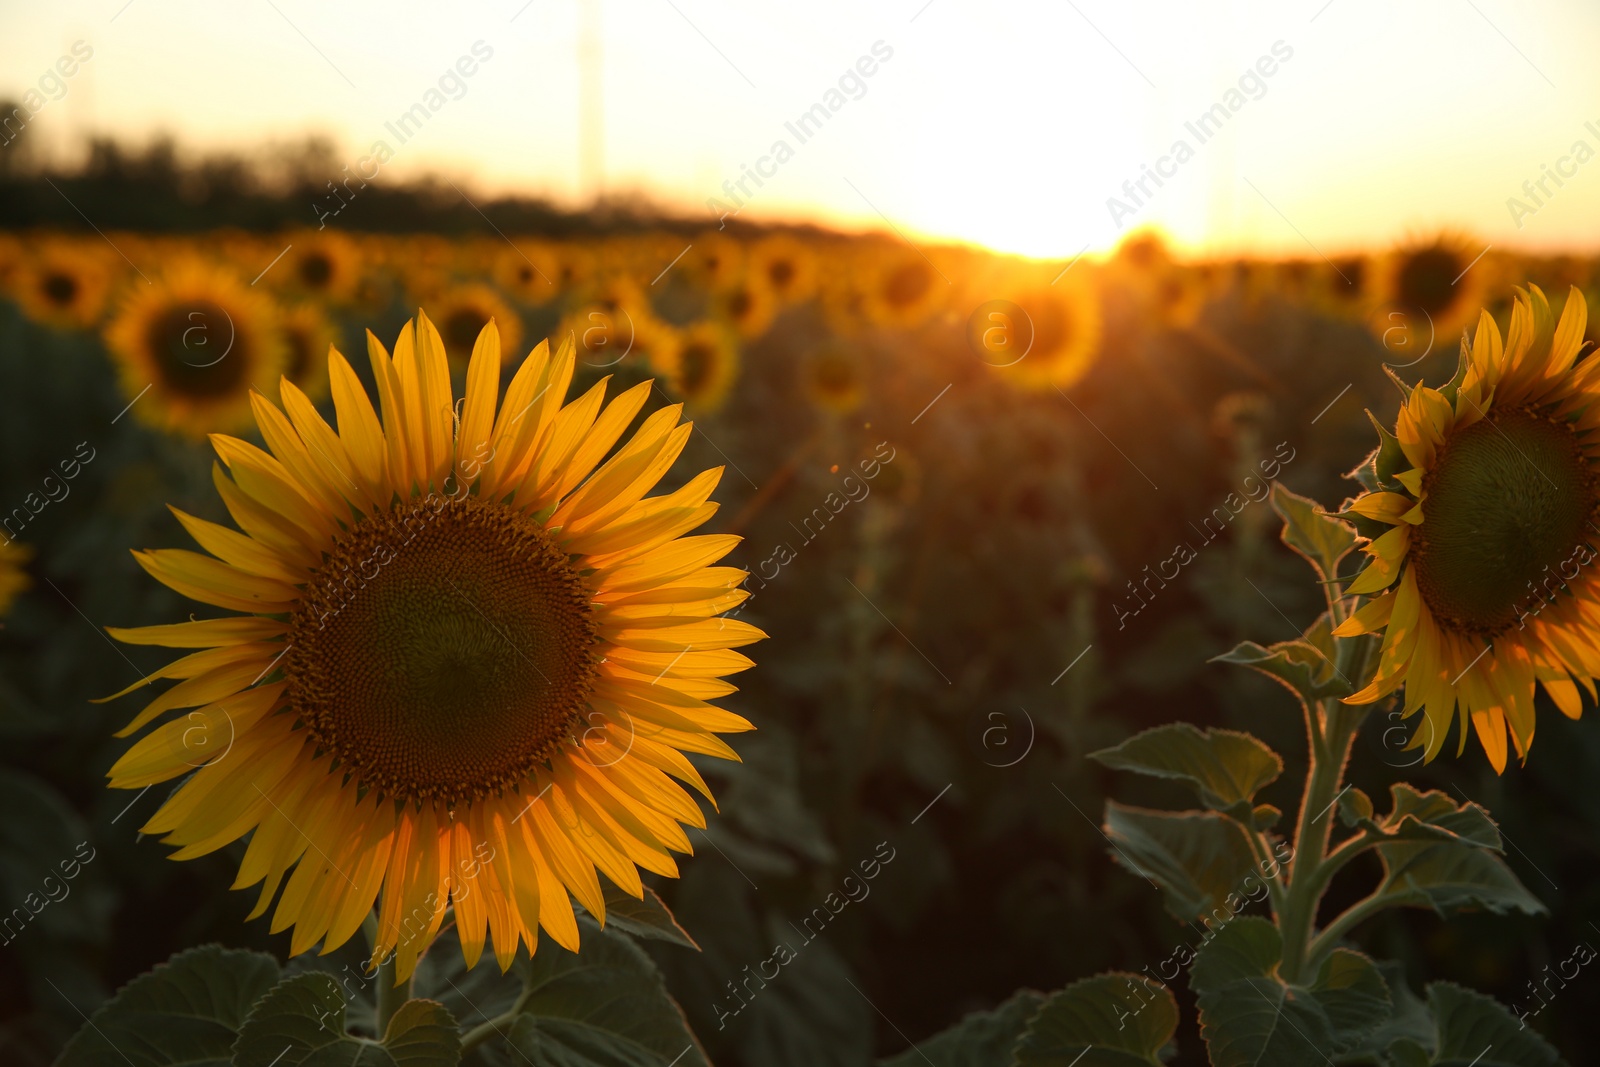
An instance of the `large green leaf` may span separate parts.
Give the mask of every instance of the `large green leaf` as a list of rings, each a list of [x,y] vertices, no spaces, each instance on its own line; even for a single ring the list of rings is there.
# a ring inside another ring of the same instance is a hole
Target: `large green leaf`
[[[409,1000],[394,1013],[381,1042],[345,1033],[346,1000],[338,982],[326,973],[311,972],[288,978],[274,986],[255,1006],[239,1032],[232,1062],[233,1067],[454,1067],[460,1061],[460,1036],[455,1019],[443,1005],[429,1000]]]
[[[1190,921],[1222,912],[1222,921],[1234,917],[1250,897],[1249,880],[1254,873],[1254,858],[1242,828],[1229,818],[1210,812],[1167,813],[1106,802],[1105,831],[1117,860],[1125,867],[1157,884],[1164,891],[1168,908],[1181,920]]]
[[[1012,1050],[1027,1026],[1028,1021],[1045,1001],[1045,994],[1023,988],[993,1011],[981,1011],[970,1013],[954,1026],[920,1042],[896,1056],[879,1062],[879,1067],[925,1067],[930,1062],[937,1067],[993,1067],[1012,1063]]]
[[[1015,1049],[1014,1060],[990,1060],[991,1064],[1013,1063],[1018,1067],[1133,1067],[1161,1064],[1161,1053],[1171,1043],[1178,1021],[1177,1003],[1168,988],[1141,975],[1113,972],[1081,980],[1049,996],[1030,1020]]]
[[[1272,678],[1309,703],[1328,698],[1349,696],[1354,690],[1350,681],[1338,673],[1334,660],[1314,644],[1306,640],[1282,641],[1266,647],[1250,641],[1242,642],[1229,652],[1213,657],[1212,661],[1246,666]]]
[[[135,1067],[224,1067],[230,1063],[235,1039],[253,1004],[277,982],[280,968],[273,958],[260,953],[208,945],[184,951],[130,982],[96,1011],[87,1025],[69,1042],[57,1063],[59,1067],[100,1067],[127,1062]]]
[[[1200,949],[1189,975],[1198,1000],[1202,1035],[1214,1067],[1295,1067],[1327,1064],[1330,1055],[1352,1050],[1390,1014],[1391,1001],[1384,978],[1373,961],[1354,951],[1338,950],[1331,954],[1309,987],[1288,986],[1278,975],[1282,939],[1276,926],[1265,918],[1245,917],[1227,924]]]
[[[1404,781],[1391,785],[1391,810],[1379,820],[1373,817],[1371,803],[1359,790],[1349,789],[1340,799],[1341,818],[1346,823],[1397,841],[1443,841],[1501,852],[1502,842],[1498,827],[1485,809],[1473,802],[1458,806],[1449,795],[1441,791],[1420,792]]]
[[[664,941],[697,950],[699,946],[678,922],[657,893],[648,886],[643,886],[643,899],[636,899],[607,881],[604,885],[604,898],[607,928],[619,930],[640,938]]]
[[[1437,1030],[1434,1052],[1427,1062],[1435,1067],[1558,1067],[1564,1061],[1536,1031],[1526,1027],[1507,1009],[1492,998],[1449,982],[1434,982],[1427,987],[1428,1002]]]
[[[1356,546],[1356,537],[1347,523],[1324,512],[1316,501],[1293,493],[1280,482],[1274,482],[1270,503],[1285,523],[1281,536],[1284,543],[1311,563],[1324,581],[1337,578],[1339,561]]]
[[[710,1067],[651,959],[628,937],[584,923],[580,954],[571,953],[552,943],[541,944],[531,960],[520,962],[531,991],[507,1036],[517,1053],[539,1067]]]
[[[1194,787],[1204,805],[1217,811],[1247,813],[1257,791],[1276,779],[1282,770],[1282,760],[1273,750],[1250,734],[1222,729],[1203,730],[1185,723],[1171,723],[1143,731],[1114,747],[1091,753],[1092,758],[1111,768],[1184,781]]]
[[[1499,914],[1517,911],[1529,914],[1545,914],[1546,908],[1521,882],[1499,855],[1484,848],[1455,841],[1402,841],[1377,845],[1386,870],[1384,893],[1397,903],[1431,908],[1442,915],[1455,911],[1482,907]]]

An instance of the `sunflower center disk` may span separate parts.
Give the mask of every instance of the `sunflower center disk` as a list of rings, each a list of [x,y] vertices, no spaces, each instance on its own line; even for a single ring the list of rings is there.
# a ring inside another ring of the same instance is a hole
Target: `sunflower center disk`
[[[295,613],[285,673],[294,707],[313,735],[367,785],[399,798],[436,798],[450,804],[468,801],[513,787],[575,734],[597,674],[596,635],[588,588],[543,527],[503,505],[465,497],[414,500],[369,517],[338,540]]]
[[[1417,532],[1414,553],[1419,591],[1436,618],[1458,632],[1492,636],[1508,628],[1546,599],[1543,582],[1554,575],[1550,589],[1560,588],[1563,565],[1568,573],[1583,560],[1594,529],[1589,522],[1596,505],[1596,483],[1572,427],[1524,409],[1496,414],[1451,436],[1424,482],[1424,520]]]
[[[204,399],[229,396],[240,389],[249,370],[250,354],[245,349],[245,339],[239,335],[228,311],[211,300],[189,299],[174,303],[150,321],[145,340],[154,358],[157,371],[169,391],[189,397]]]

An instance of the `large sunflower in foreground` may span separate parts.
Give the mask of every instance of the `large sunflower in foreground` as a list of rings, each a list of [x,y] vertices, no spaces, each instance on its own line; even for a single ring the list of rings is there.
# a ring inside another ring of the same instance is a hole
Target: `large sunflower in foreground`
[[[1359,474],[1369,490],[1350,506],[1356,517],[1389,528],[1364,548],[1372,560],[1347,591],[1374,597],[1334,632],[1342,637],[1383,630],[1381,656],[1373,682],[1346,702],[1371,703],[1405,685],[1404,715],[1426,712],[1412,743],[1434,758],[1458,713],[1464,750],[1469,719],[1496,770],[1505,768],[1508,732],[1519,757],[1524,759],[1534,734],[1535,683],[1572,719],[1582,714],[1581,685],[1593,700],[1600,669],[1600,532],[1594,523],[1600,493],[1600,360],[1575,363],[1584,346],[1586,305],[1573,289],[1558,322],[1539,288],[1518,293],[1505,341],[1485,311],[1454,379],[1442,389],[1416,386],[1401,409],[1395,431]]]
[[[570,343],[553,358],[543,343],[519,367],[498,410],[499,338],[491,323],[476,341],[457,410],[440,333],[421,314],[389,352],[367,335],[381,405],[376,411],[345,358],[328,355],[338,430],[331,429],[292,382],[280,383],[285,409],[251,398],[269,452],[218,434],[215,483],[240,531],[176,513],[208,555],[172,549],[135,553],[147,571],[182,594],[233,613],[219,618],[111,632],[126,642],[198,649],[145,679],[179,678],[120,733],[138,731],[173,709],[197,708],[154,729],[112,766],[111,785],[130,789],[189,775],[145,826],[190,859],[249,835],[235,887],[262,885],[253,918],[278,899],[271,930],[293,929],[291,952],[343,944],[378,903],[375,960],[396,953],[397,982],[406,979],[451,906],[467,964],[476,964],[487,937],[502,968],[543,929],[559,944],[576,950],[579,935],[569,894],[603,922],[605,908],[597,872],[636,897],[642,892],[638,869],[675,876],[671,851],[691,851],[681,824],[705,826],[702,810],[673,778],[708,792],[685,752],[737,758],[717,734],[751,729],[750,723],[707,702],[735,689],[721,677],[751,666],[734,648],[765,636],[749,624],[716,617],[742,600],[742,570],[712,565],[737,542],[736,536],[683,536],[710,518],[719,470],[705,471],[671,494],[646,496],[677,458],[691,430],[675,405],[653,413],[619,446],[652,388],[643,382],[604,405],[605,381],[562,406],[575,366]]]

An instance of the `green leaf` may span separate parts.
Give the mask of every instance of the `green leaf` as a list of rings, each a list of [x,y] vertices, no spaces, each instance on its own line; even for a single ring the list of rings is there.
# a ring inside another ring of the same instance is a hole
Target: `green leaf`
[[[460,1061],[460,1040],[456,1022],[444,1005],[428,1000],[409,1000],[396,1011],[381,1042],[345,1033],[346,1000],[337,981],[325,973],[311,972],[288,978],[274,986],[255,1006],[239,1032],[232,1061],[233,1067],[374,1067],[453,1067]]]
[[[184,951],[128,983],[93,1015],[88,1024],[68,1043],[57,1063],[59,1067],[100,1067],[127,1062],[136,1067],[225,1067],[230,1064],[235,1038],[253,1003],[277,982],[280,968],[273,958],[260,953],[208,945]]]
[[[1256,793],[1279,776],[1283,766],[1281,758],[1265,744],[1249,734],[1223,729],[1202,730],[1186,723],[1172,723],[1145,730],[1114,747],[1091,753],[1090,757],[1108,767],[1188,782],[1197,792],[1202,803],[1216,811],[1235,812],[1244,818]]]
[[[1374,809],[1371,799],[1364,791],[1352,785],[1341,791],[1338,797],[1338,811],[1341,822],[1350,827],[1364,826],[1372,824]]]
[[[518,1054],[543,1067],[710,1067],[705,1056],[650,958],[628,937],[584,923],[580,954],[572,953],[551,942],[541,944],[531,960],[519,961],[532,992],[507,1036]]]
[[[1324,581],[1335,579],[1338,575],[1338,564],[1355,546],[1357,538],[1347,523],[1324,512],[1316,501],[1294,493],[1280,482],[1274,482],[1271,499],[1273,508],[1285,522],[1281,537],[1285,544],[1310,562]]]
[[[1404,487],[1394,480],[1394,474],[1409,468],[1410,464],[1396,436],[1368,409],[1366,413],[1379,438],[1379,445],[1361,464],[1345,476],[1357,481],[1369,492],[1388,491],[1404,491]]]
[[[1528,891],[1499,855],[1479,846],[1449,840],[1432,842],[1403,840],[1376,846],[1387,872],[1383,892],[1397,904],[1428,907],[1443,915],[1453,911],[1484,908],[1501,915],[1516,910],[1528,914],[1546,914],[1545,905]]]
[[[1272,829],[1282,818],[1282,810],[1271,804],[1261,804],[1254,808],[1252,814],[1252,823],[1255,829],[1263,833]]]
[[[1328,1018],[1336,1038],[1343,1047],[1348,1047],[1378,1026],[1391,1010],[1392,1002],[1386,980],[1373,960],[1357,951],[1336,947],[1322,964],[1312,991]]]
[[[1405,491],[1403,485],[1396,480],[1395,475],[1407,469],[1411,466],[1396,436],[1368,410],[1368,417],[1379,436],[1380,444],[1373,457],[1373,472],[1379,489],[1387,491]]]
[[[1420,792],[1404,781],[1391,785],[1391,811],[1377,826],[1385,835],[1404,840],[1424,840],[1451,841],[1473,847],[1501,851],[1502,845],[1498,827],[1485,809],[1473,802],[1458,806],[1448,794],[1435,790]]]
[[[1233,820],[1211,812],[1168,813],[1106,802],[1105,831],[1118,861],[1130,870],[1156,883],[1163,889],[1168,907],[1180,920],[1189,921],[1221,913],[1224,922],[1245,905],[1249,879],[1256,875],[1253,855],[1243,829]]]
[[[677,921],[660,897],[651,887],[644,886],[643,899],[636,899],[608,881],[603,884],[607,928],[619,930],[640,938],[668,942],[699,951],[699,946]]]
[[[1166,986],[1139,975],[1114,972],[1081,980],[1049,996],[1030,1021],[1014,1052],[1014,1067],[1132,1067],[1161,1064],[1160,1054],[1172,1041],[1178,1021],[1177,1003]]]
[[[1326,698],[1348,696],[1354,691],[1349,681],[1340,676],[1333,660],[1309,641],[1298,639],[1276,643],[1266,648],[1252,641],[1242,642],[1229,652],[1212,658],[1211,662],[1231,663],[1251,668],[1272,678],[1309,703]]]
[[[1437,1038],[1432,1058],[1427,1062],[1436,1067],[1559,1067],[1564,1061],[1535,1030],[1526,1027],[1501,1004],[1487,996],[1442,980],[1427,987],[1428,1001],[1437,1029]]]
[[[954,1026],[920,1042],[892,1058],[879,1061],[879,1067],[925,1067],[930,1061],[940,1067],[992,1067],[997,1064],[1010,1064],[1013,1047],[1025,1029],[1028,1021],[1045,1001],[1045,994],[1023,988],[993,1011],[981,1011],[970,1013]]]
[[[1387,1017],[1362,1040],[1362,1047],[1376,1053],[1386,1053],[1392,1058],[1396,1057],[1395,1047],[1397,1043],[1409,1044],[1421,1051],[1422,1063],[1426,1064],[1426,1049],[1433,1046],[1434,1027],[1432,1017],[1425,1002],[1413,992],[1407,982],[1404,967],[1395,960],[1378,961],[1377,966],[1386,983],[1392,1004]]]
[[[1323,965],[1311,987],[1286,985],[1276,973],[1281,959],[1281,935],[1271,920],[1246,916],[1223,926],[1200,950],[1190,971],[1191,985],[1197,993],[1202,1034],[1214,1067],[1295,1067],[1327,1064],[1330,1056],[1352,1049],[1389,1014],[1391,1001],[1384,978],[1372,960],[1357,952],[1337,949]]]

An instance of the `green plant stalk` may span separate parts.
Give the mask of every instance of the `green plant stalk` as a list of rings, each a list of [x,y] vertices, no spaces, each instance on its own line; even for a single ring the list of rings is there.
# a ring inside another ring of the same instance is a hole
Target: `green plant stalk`
[[[396,956],[392,952],[388,958],[379,964],[375,980],[376,1015],[375,1020],[376,1037],[383,1040],[394,1013],[411,997],[411,979],[396,985],[395,980]],[[368,913],[363,921],[362,930],[370,950],[376,952],[378,936],[376,911]]]
[[[1345,714],[1346,708],[1335,700],[1324,700],[1316,707],[1306,706],[1310,766],[1296,831],[1290,881],[1279,918],[1284,947],[1280,969],[1285,982],[1306,985],[1310,976],[1306,974],[1309,950],[1321,897],[1331,873],[1323,874],[1337,799],[1359,717]]]
[[[525,974],[523,991],[511,1008],[497,1017],[487,1020],[463,1034],[461,1040],[460,1051],[463,1056],[491,1036],[497,1035],[506,1036],[506,1028],[513,1024],[525,1008],[535,991]]]
[[[1309,964],[1318,964],[1337,944],[1338,940],[1356,925],[1380,911],[1397,903],[1385,883],[1341,914],[1314,938],[1308,950],[1307,960]]]

